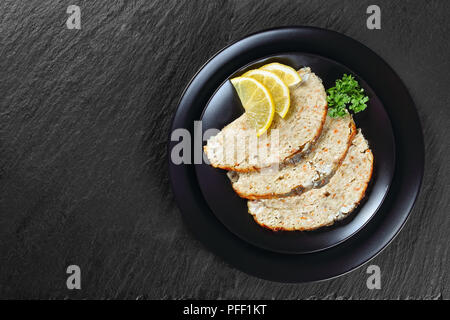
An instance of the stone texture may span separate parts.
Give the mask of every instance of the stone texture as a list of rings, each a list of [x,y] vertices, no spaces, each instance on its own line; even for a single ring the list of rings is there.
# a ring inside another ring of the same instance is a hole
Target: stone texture
[[[449,207],[449,99],[449,21],[450,3],[446,1],[376,1],[382,11],[382,29],[373,31],[366,29],[366,9],[371,1],[265,1],[259,0],[197,1],[119,1],[5,0],[0,2],[0,292],[2,298],[157,298],[322,299],[404,298],[449,299],[448,213]],[[370,263],[380,265],[382,272],[382,289],[371,291],[366,288],[366,265],[335,280],[306,284],[280,284],[254,278],[232,268],[204,248],[184,226],[172,196],[166,166],[166,144],[171,120],[183,89],[200,66],[216,51],[252,32],[283,25],[312,25],[339,31],[360,41],[382,56],[398,73],[412,94],[422,122],[427,152],[426,169],[422,190],[408,223],[393,243]],[[76,264],[82,268],[82,291],[66,290],[66,266]],[[68,4],[78,4],[82,11],[82,30],[68,30],[65,26]]]

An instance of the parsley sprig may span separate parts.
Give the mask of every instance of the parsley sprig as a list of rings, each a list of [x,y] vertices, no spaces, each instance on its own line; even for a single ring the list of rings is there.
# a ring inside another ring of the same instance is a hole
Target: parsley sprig
[[[369,99],[364,93],[364,90],[359,85],[359,84],[352,75],[344,74],[341,79],[336,80],[334,87],[328,89],[327,91],[328,113],[330,117],[344,117],[347,113],[347,108],[355,113],[361,112],[367,108],[367,103]]]

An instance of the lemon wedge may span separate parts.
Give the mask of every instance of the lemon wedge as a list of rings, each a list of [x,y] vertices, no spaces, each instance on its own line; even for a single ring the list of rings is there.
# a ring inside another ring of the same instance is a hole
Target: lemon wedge
[[[272,72],[276,74],[278,76],[284,81],[286,85],[291,86],[295,85],[301,82],[302,80],[301,78],[295,69],[286,65],[278,63],[271,63],[261,67],[260,69]]]
[[[231,82],[236,90],[243,106],[257,132],[258,137],[268,130],[274,117],[275,111],[275,105],[271,94],[265,86],[255,79],[247,77],[239,77],[231,79]]]
[[[284,83],[282,79],[275,74],[269,71],[258,69],[254,70],[250,70],[242,76],[252,78],[256,80],[262,84],[268,89],[272,96],[275,106],[275,110],[283,119],[287,113],[289,109],[290,103],[290,95],[288,86]]]

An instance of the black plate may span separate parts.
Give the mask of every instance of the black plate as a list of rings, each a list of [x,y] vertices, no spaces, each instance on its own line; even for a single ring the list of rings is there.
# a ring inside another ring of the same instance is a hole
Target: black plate
[[[277,253],[259,248],[241,239],[228,230],[216,217],[209,207],[200,189],[195,171],[195,166],[190,164],[176,165],[170,161],[171,150],[179,141],[169,141],[168,149],[169,161],[169,172],[175,197],[186,223],[197,237],[211,250],[242,271],[268,280],[287,282],[300,282],[326,279],[343,274],[359,266],[379,253],[395,236],[403,226],[418,194],[423,174],[424,160],[424,149],[422,132],[414,104],[402,82],[391,68],[372,51],[357,41],[335,32],[311,27],[288,27],[270,30],[249,36],[224,49],[207,62],[191,81],[183,94],[173,121],[172,131],[178,128],[185,128],[193,134],[195,120],[199,120],[209,100],[219,86],[237,70],[257,60],[285,52],[304,53],[319,55],[340,63],[359,75],[373,90],[382,102],[390,120],[395,140],[395,169],[390,189],[376,214],[361,230],[346,240],[335,246],[318,252],[298,255]],[[385,128],[379,128],[380,132]]]
[[[244,240],[261,248],[278,252],[297,254],[312,252],[325,249],[338,244],[346,239],[362,228],[373,216],[381,204],[389,188],[394,171],[395,161],[395,143],[390,121],[381,102],[365,81],[341,64],[318,55],[302,53],[293,53],[289,54],[281,54],[256,61],[236,71],[231,77],[238,76],[250,69],[259,67],[269,62],[281,62],[298,69],[304,66],[309,66],[323,81],[325,88],[333,87],[336,79],[341,78],[343,74],[353,74],[365,90],[370,99],[368,105],[368,109],[354,117],[357,127],[361,128],[373,152],[375,160],[374,173],[371,183],[371,187],[366,194],[367,198],[351,216],[341,222],[329,227],[310,232],[293,231],[284,231],[274,232],[259,226],[248,212],[247,207],[247,201],[237,196],[233,190],[224,170],[214,168],[204,163],[196,166],[197,178],[204,197],[212,211],[229,230]],[[243,110],[231,83],[227,80],[222,84],[209,101],[203,113],[202,120],[202,126],[203,132],[212,128],[220,129],[241,115]]]

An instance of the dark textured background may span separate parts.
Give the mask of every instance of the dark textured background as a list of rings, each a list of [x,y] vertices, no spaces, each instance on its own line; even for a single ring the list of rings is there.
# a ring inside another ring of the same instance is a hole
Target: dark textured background
[[[2,0],[0,8],[0,298],[267,298],[272,299],[333,298],[408,298],[449,299],[449,293],[449,142],[450,98],[449,53],[450,1],[279,1],[210,1],[80,0],[58,1]],[[200,66],[218,50],[252,32],[283,25],[310,25],[332,29],[353,37],[371,48],[388,62],[405,82],[416,104],[424,130],[426,149],[426,170],[422,190],[408,223],[391,245],[371,262],[380,266],[382,271],[382,289],[371,291],[366,288],[366,265],[335,280],[306,284],[280,284],[257,279],[232,268],[204,248],[184,226],[169,185],[165,155],[170,122],[183,89]],[[70,264],[80,265],[82,272],[82,291],[69,291],[66,287],[66,267]],[[369,4],[378,4],[382,11],[382,29],[371,31],[366,28],[366,9]],[[82,30],[68,30],[65,25],[67,7],[72,3],[82,8]]]

